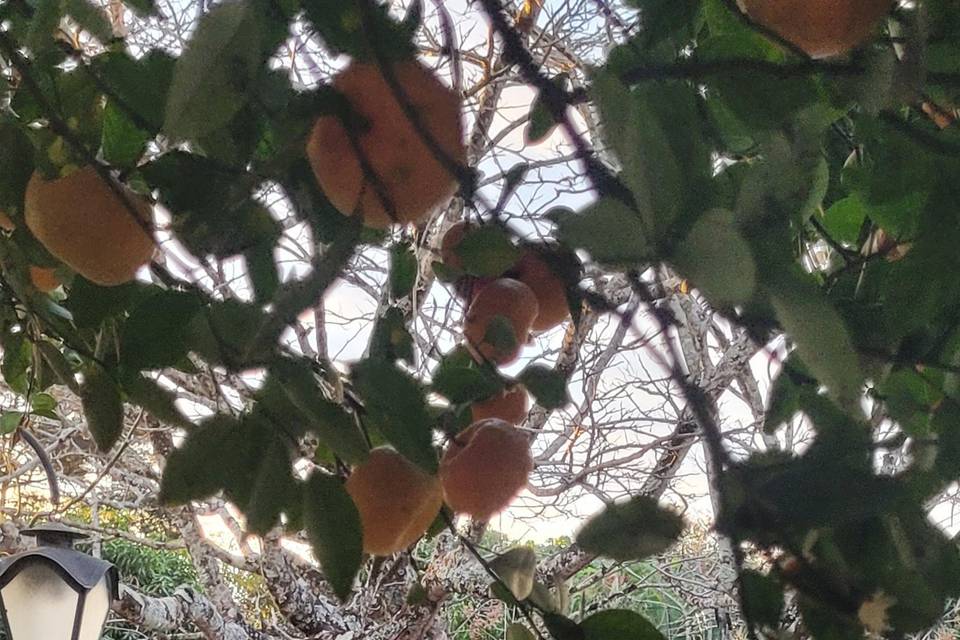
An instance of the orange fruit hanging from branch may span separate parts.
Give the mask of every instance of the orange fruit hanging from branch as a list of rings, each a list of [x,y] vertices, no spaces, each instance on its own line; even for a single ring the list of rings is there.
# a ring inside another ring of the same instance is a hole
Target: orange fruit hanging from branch
[[[426,473],[390,447],[378,447],[370,452],[369,458],[355,469],[345,483],[345,487],[358,509],[363,530],[363,551],[375,555],[389,555],[409,547],[427,530],[439,512],[442,505],[442,492],[439,479]]]
[[[522,385],[516,385],[511,388],[504,389],[491,397],[480,401],[474,402],[471,406],[471,416],[473,421],[477,421],[492,418],[496,418],[514,425],[520,424],[526,417],[529,403],[527,393]]]
[[[148,231],[152,212],[150,204],[119,183],[108,184],[93,167],[84,167],[64,177],[48,180],[38,173],[34,173],[27,186],[24,209],[27,226],[41,244],[53,255],[92,282],[106,286],[118,285],[132,280],[139,268],[151,261],[156,246]],[[117,191],[126,195],[122,199]]]
[[[487,285],[476,294],[467,311],[464,323],[464,335],[468,343],[483,357],[498,365],[504,365],[515,361],[528,337],[539,308],[536,296],[528,286],[514,279],[501,278]]]
[[[559,325],[570,317],[570,311],[564,282],[551,268],[547,262],[535,250],[527,250],[511,272],[511,276],[527,285],[535,294],[539,305],[538,312],[532,326],[533,331],[537,332],[546,331]]]
[[[534,465],[527,435],[503,420],[485,419],[474,423],[451,441],[441,460],[439,473],[446,502],[455,512],[467,514],[481,520],[485,520],[505,509],[516,496],[526,485]]]
[[[895,0],[738,0],[739,5],[752,20],[777,34],[814,58],[823,58],[845,54],[867,40],[874,32],[880,19],[891,10]]]
[[[344,215],[361,215],[367,227],[386,228],[391,224],[417,222],[455,193],[458,183],[450,163],[462,166],[466,159],[459,96],[440,82],[433,73],[416,61],[405,61],[391,65],[389,73],[396,83],[397,93],[377,64],[353,62],[333,79],[333,86],[345,99],[351,111],[345,119],[339,115],[324,115],[317,120],[307,143],[307,155],[319,185],[333,205]],[[407,110],[415,114],[416,125]]]

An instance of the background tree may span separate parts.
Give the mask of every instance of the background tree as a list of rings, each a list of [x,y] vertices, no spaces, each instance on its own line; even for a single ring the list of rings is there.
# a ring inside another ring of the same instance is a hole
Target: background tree
[[[175,635],[193,629],[207,638],[445,638],[494,633],[512,638],[643,638],[698,628],[691,611],[712,611],[711,630],[840,637],[919,632],[936,625],[960,586],[952,510],[957,477],[956,176],[957,2],[766,2],[701,1],[400,3],[248,0],[233,3],[57,0],[10,0],[0,7],[0,182],[4,406],[3,547],[20,549],[19,529],[39,518],[72,513],[101,539],[187,552],[196,576],[171,592],[130,581],[116,612],[146,633]],[[595,516],[573,543],[533,553],[485,538],[488,523],[440,515],[423,543],[385,558],[364,559],[360,518],[341,482],[383,442],[431,475],[443,449],[469,422],[470,404],[520,382],[535,400],[520,428],[532,444],[534,467],[527,489],[501,523]],[[401,112],[385,126],[411,127],[457,191],[413,224],[364,229],[319,188],[305,149],[317,118],[339,119],[373,193],[389,219],[408,197],[380,167],[389,149],[359,144],[382,112],[359,113],[332,77],[358,61],[378,69]],[[538,251],[566,297],[572,319],[532,338],[495,312],[473,345],[489,358],[523,347],[518,364],[496,368],[459,348],[466,304],[485,279],[508,275],[530,283],[529,250]],[[463,102],[465,152],[430,143],[433,123],[392,74],[414,56]],[[471,224],[452,265],[440,255],[445,230],[463,219]],[[689,526],[710,504],[716,537],[690,536]],[[135,281],[123,283],[147,257],[150,237],[160,247]],[[670,606],[644,605],[648,585]],[[102,515],[136,512],[122,527]]]

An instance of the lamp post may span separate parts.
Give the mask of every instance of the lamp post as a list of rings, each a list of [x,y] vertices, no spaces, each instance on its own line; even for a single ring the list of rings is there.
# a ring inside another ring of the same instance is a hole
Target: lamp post
[[[111,603],[118,597],[119,580],[117,570],[112,564],[75,550],[72,544],[87,535],[59,524],[50,524],[22,531],[22,535],[36,537],[37,548],[11,556],[0,561],[0,610],[9,640],[97,640],[102,632]]]

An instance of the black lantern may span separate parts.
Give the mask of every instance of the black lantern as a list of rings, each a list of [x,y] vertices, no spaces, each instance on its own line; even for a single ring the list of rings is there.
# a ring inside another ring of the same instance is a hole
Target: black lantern
[[[86,538],[84,534],[59,524],[51,524],[22,531],[22,535],[36,537],[37,548],[0,560],[0,612],[10,640],[97,640],[101,635],[111,604],[118,596],[119,583],[117,569],[111,564],[73,549],[75,540]]]

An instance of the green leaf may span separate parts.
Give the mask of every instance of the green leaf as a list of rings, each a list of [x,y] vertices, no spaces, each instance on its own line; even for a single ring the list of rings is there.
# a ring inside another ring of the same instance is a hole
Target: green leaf
[[[741,601],[745,604],[744,614],[747,620],[755,624],[760,624],[773,628],[777,628],[784,605],[784,596],[782,587],[770,576],[751,570],[743,570],[740,574]]]
[[[186,331],[188,335],[185,339],[190,348],[209,362],[220,364],[232,371],[238,371],[267,364],[273,357],[275,350],[275,344],[255,340],[268,319],[267,314],[258,305],[248,304],[235,299],[228,299],[221,302],[212,303],[195,316]]]
[[[635,496],[627,502],[609,505],[599,514],[590,519],[577,535],[577,543],[586,551],[621,561],[639,560],[663,552],[673,544],[684,528],[684,520],[672,510],[662,507],[652,498],[645,496]]]
[[[552,210],[546,216],[558,225],[560,238],[567,246],[587,251],[595,261],[613,266],[634,266],[642,262],[650,256],[650,249],[640,215],[618,200],[602,196],[599,200],[577,214],[562,208]]]
[[[0,433],[7,435],[14,432],[19,426],[23,418],[23,412],[15,411],[5,411],[0,416]]]
[[[698,220],[689,234],[679,246],[673,257],[678,269],[716,305],[727,306],[746,303],[752,297],[756,283],[756,268],[750,247],[737,228],[733,213],[725,210],[713,210],[705,214]]]
[[[535,398],[538,404],[546,409],[556,409],[564,406],[570,401],[567,393],[566,380],[563,374],[551,368],[541,365],[529,365],[519,374],[518,379]]]
[[[33,412],[40,413],[48,413],[54,411],[58,404],[56,399],[48,393],[35,393],[30,397],[31,408]]]
[[[491,318],[486,328],[482,342],[493,347],[497,354],[508,353],[512,353],[518,348],[518,342],[516,333],[510,319],[503,315],[497,314]]]
[[[546,140],[550,136],[557,126],[555,121],[548,107],[539,94],[538,95],[532,106],[529,116],[529,121],[524,133],[525,139],[527,144],[534,145],[538,144]]]
[[[202,18],[174,70],[167,102],[163,130],[173,140],[195,140],[228,124],[233,116],[244,106],[248,87],[258,71],[260,33],[252,4],[245,2],[231,2],[216,6]]]
[[[139,405],[158,420],[167,425],[185,429],[192,429],[195,425],[188,420],[176,406],[175,402],[177,398],[174,393],[160,386],[156,381],[137,373],[133,375],[128,375],[122,381],[122,388],[131,401]]]
[[[25,394],[27,390],[27,380],[26,373],[30,366],[32,358],[32,350],[30,344],[25,338],[24,333],[5,333],[2,340],[3,346],[3,358],[0,370],[7,385],[16,392],[20,394]]]
[[[505,640],[536,640],[536,639],[532,632],[520,623],[513,623],[506,629]]]
[[[97,364],[91,364],[84,370],[80,393],[82,405],[88,428],[101,452],[109,451],[122,434],[123,424],[123,406],[119,389],[111,376]]]
[[[255,534],[264,535],[278,524],[283,506],[289,502],[289,496],[297,491],[292,474],[290,457],[286,447],[278,437],[274,437],[260,459],[249,500],[244,510],[247,530]]]
[[[35,9],[26,38],[26,45],[32,50],[35,55],[42,53],[54,46],[53,37],[63,15],[63,2],[59,0],[38,0],[36,4]]]
[[[362,530],[358,511],[339,479],[316,471],[307,482],[304,498],[304,517],[307,533],[315,555],[321,566],[324,574],[337,596],[345,601],[351,591],[362,561]]]
[[[364,9],[360,8],[356,2],[345,2],[341,0],[307,0],[302,4],[306,15],[316,28],[327,47],[337,53],[345,53],[357,58],[369,60],[377,58],[369,49],[370,43],[376,43],[378,55],[394,60],[409,58],[414,50],[411,42],[412,32],[408,25],[395,22],[390,16],[385,5],[373,4]]]
[[[415,285],[418,273],[418,264],[417,259],[410,245],[406,243],[399,243],[390,248],[390,282],[391,294],[395,300],[410,296]]]
[[[108,100],[104,113],[102,133],[102,150],[104,159],[116,167],[125,168],[131,168],[135,166],[143,154],[150,135],[138,127],[123,110],[119,108],[115,100]]]
[[[562,615],[554,613],[547,613],[543,615],[544,624],[554,640],[588,640],[585,632],[577,623]]]
[[[354,419],[343,407],[325,399],[314,374],[302,363],[284,359],[275,361],[271,367],[271,371],[292,404],[308,418],[308,427],[341,458],[351,464],[359,464],[367,458],[368,446]]]
[[[113,37],[112,27],[104,10],[99,6],[93,4],[87,0],[63,0],[64,9],[77,24],[102,43],[107,45]]]
[[[490,561],[489,566],[500,578],[517,600],[525,600],[533,590],[537,561],[536,554],[532,548],[524,546],[511,549]]]
[[[821,293],[800,274],[790,278],[776,278],[776,285],[769,290],[771,303],[783,328],[796,344],[798,354],[814,375],[827,386],[833,396],[852,408],[860,394],[862,373],[849,333],[839,313]]]
[[[478,364],[470,354],[468,350],[462,347],[458,347],[443,357],[433,375],[432,386],[433,391],[442,395],[455,404],[460,404],[490,397],[503,388],[503,382],[493,371]]]
[[[867,214],[867,210],[858,196],[852,195],[833,203],[826,212],[823,218],[823,225],[834,241],[851,245],[858,241],[861,229]]]
[[[0,210],[8,212],[22,208],[24,192],[34,169],[33,155],[34,153],[33,144],[22,129],[10,123],[0,122],[0,149],[5,150],[0,156]]]
[[[431,474],[437,470],[438,463],[432,440],[432,421],[427,410],[424,392],[418,382],[389,362],[374,360],[365,360],[352,368],[352,380],[366,408],[369,424],[377,428],[399,453]]]
[[[161,368],[175,365],[188,354],[188,328],[192,320],[202,309],[202,300],[197,294],[167,290],[162,290],[146,298],[135,307],[122,327],[120,341],[120,356],[125,369],[132,371]]]
[[[583,620],[580,625],[584,631],[585,640],[664,640],[664,636],[654,625],[641,615],[632,611],[611,609],[598,612]]]
[[[381,318],[376,323],[370,342],[369,352],[371,357],[390,361],[401,360],[414,364],[414,340],[406,326],[406,317],[403,311],[398,307],[389,307]]]
[[[83,329],[98,327],[105,319],[118,315],[130,305],[134,303],[142,292],[155,290],[149,289],[138,283],[131,283],[117,286],[105,287],[94,284],[78,275],[74,280],[69,290],[69,296],[65,302],[65,306],[71,313],[77,327]]]
[[[464,270],[471,275],[483,277],[499,277],[506,271],[513,267],[521,255],[521,251],[511,242],[508,234],[502,229],[493,225],[486,225],[469,229],[455,250],[461,260]]]
[[[160,501],[167,505],[182,505],[191,501],[209,497],[221,490],[230,478],[233,464],[231,446],[239,430],[237,420],[224,415],[216,415],[190,431],[182,445],[174,450],[167,456],[160,489]]]

